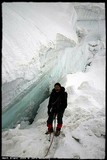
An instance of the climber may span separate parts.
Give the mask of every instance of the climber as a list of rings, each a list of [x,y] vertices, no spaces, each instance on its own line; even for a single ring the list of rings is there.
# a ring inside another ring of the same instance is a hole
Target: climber
[[[54,86],[54,88],[51,93],[50,96],[48,105],[47,109],[48,107],[48,118],[47,123],[48,131],[44,134],[51,134],[49,133],[53,132],[53,121],[55,117],[56,115],[57,117],[57,125],[55,133],[55,136],[59,136],[60,132],[63,122],[62,120],[65,109],[67,106],[67,97],[68,95],[66,91],[65,93],[65,88],[61,86],[61,84],[60,83],[56,83]]]

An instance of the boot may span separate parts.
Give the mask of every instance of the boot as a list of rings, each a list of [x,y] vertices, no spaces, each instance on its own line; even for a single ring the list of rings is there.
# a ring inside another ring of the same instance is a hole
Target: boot
[[[57,128],[55,134],[55,136],[59,136],[60,134],[60,128]]]
[[[53,132],[53,128],[48,128],[48,131],[44,134],[49,134]]]

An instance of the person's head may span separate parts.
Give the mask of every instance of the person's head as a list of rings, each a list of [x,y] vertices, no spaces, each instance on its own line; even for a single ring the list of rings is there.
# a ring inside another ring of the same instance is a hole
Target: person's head
[[[56,83],[54,86],[56,92],[60,92],[61,88],[61,84],[60,83]]]

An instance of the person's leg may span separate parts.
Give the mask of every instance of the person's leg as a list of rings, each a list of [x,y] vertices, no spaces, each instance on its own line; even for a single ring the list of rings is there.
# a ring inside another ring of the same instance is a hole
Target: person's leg
[[[64,113],[60,112],[57,114],[57,126],[55,135],[58,136],[60,133],[60,131],[62,127],[63,121],[62,122],[63,114]]]
[[[53,132],[53,123],[54,113],[51,113],[48,118],[47,122],[48,132]]]

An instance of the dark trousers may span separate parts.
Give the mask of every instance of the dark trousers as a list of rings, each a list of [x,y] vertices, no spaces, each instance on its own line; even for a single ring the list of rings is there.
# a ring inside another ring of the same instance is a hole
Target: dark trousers
[[[63,112],[53,113],[54,112],[50,113],[50,114],[47,121],[47,125],[49,129],[53,127],[53,121],[55,117],[56,114],[57,116],[57,128],[61,129],[63,122],[62,120],[63,116]]]

